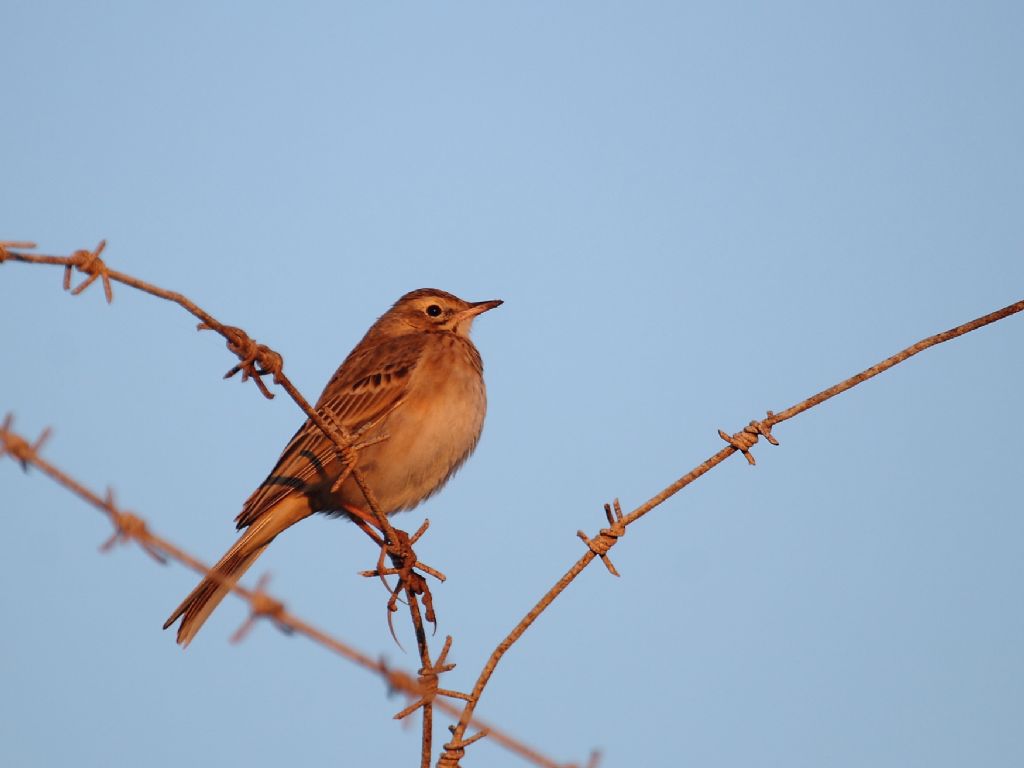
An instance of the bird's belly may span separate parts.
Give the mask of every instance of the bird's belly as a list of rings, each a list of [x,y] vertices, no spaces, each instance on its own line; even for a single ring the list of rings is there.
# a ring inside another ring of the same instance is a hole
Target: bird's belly
[[[375,432],[388,436],[386,440],[368,447],[361,452],[359,464],[370,487],[384,512],[388,514],[413,507],[441,488],[473,451],[481,433],[486,407],[486,395],[481,377],[474,370],[461,374],[452,374],[435,383],[417,382],[406,399]],[[348,481],[342,489],[344,501],[366,509],[365,499],[355,483]]]

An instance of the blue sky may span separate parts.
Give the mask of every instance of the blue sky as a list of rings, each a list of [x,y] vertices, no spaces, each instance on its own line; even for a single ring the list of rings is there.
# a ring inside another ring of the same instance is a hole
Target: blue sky
[[[489,651],[582,551],[574,531],[602,526],[601,505],[617,495],[630,510],[719,448],[718,427],[732,432],[767,409],[780,410],[921,338],[1023,298],[1024,10],[1018,3],[266,3],[92,4],[7,0],[1,9],[0,88],[7,116],[0,127],[0,238],[37,240],[44,251],[64,254],[107,237],[109,265],[179,291],[283,353],[290,376],[311,399],[372,320],[403,292],[425,285],[507,304],[477,322],[491,405],[479,452],[441,495],[395,521],[409,529],[432,520],[420,554],[450,577],[436,592],[438,637],[455,636],[448,687],[469,689]],[[1024,759],[1023,521],[1020,498],[1024,320],[1013,318],[933,350],[777,429],[781,447],[758,446],[756,469],[735,457],[637,524],[613,553],[621,580],[593,566],[541,618],[499,667],[478,712],[560,761],[603,749],[606,766],[902,766],[1019,765]],[[263,625],[238,647],[226,642],[245,610],[228,601],[184,654],[159,625],[195,581],[183,567],[158,568],[134,548],[96,554],[108,532],[103,518],[42,477],[0,462],[0,506],[6,531],[0,595],[0,763],[7,765],[416,764],[419,732],[389,720],[403,705],[375,677]],[[110,308],[96,289],[74,299],[60,292],[60,270],[6,263],[0,269],[0,315],[5,325],[0,404],[28,434],[55,427],[47,457],[99,490],[109,485],[156,530],[211,561],[233,541],[232,518],[302,419],[293,404],[219,377],[233,363],[220,342],[176,308],[120,288]],[[380,585],[354,575],[376,557],[352,526],[317,517],[283,535],[256,567],[294,611],[370,653],[413,669],[417,665],[389,640]],[[494,744],[478,743],[465,765],[523,765]]]

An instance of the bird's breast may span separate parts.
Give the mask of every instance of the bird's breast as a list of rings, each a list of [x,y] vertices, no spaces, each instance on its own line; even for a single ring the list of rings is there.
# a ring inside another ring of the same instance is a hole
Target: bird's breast
[[[486,395],[479,355],[469,340],[448,334],[442,335],[424,351],[423,357],[413,372],[402,404],[389,415],[379,429],[388,439],[364,449],[359,462],[385,513],[411,508],[441,488],[473,451],[481,434],[486,408]]]

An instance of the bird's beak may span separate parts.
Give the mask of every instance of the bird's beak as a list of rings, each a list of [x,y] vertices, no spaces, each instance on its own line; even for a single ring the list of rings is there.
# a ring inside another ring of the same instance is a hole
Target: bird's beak
[[[460,314],[463,319],[469,319],[504,304],[502,300],[488,300],[479,302],[471,303],[467,309],[463,310]]]

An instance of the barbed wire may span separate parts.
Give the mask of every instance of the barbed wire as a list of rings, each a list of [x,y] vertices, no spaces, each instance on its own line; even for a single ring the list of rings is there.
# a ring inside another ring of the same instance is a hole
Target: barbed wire
[[[504,654],[542,613],[595,558],[600,558],[612,575],[619,576],[607,554],[625,534],[628,527],[691,483],[737,452],[741,453],[751,466],[757,464],[750,450],[762,436],[772,445],[780,445],[771,431],[775,425],[792,418],[887,370],[924,350],[1008,317],[1024,310],[1024,299],[941,333],[926,338],[833,386],[826,389],[778,413],[768,411],[765,419],[751,421],[746,427],[731,435],[719,429],[717,434],[728,444],[713,455],[628,514],[623,514],[618,499],[604,507],[609,526],[590,539],[582,530],[576,533],[589,547],[585,553],[527,613],[499,645],[488,659],[465,705],[458,724],[453,731],[453,754],[449,759],[447,750],[438,764],[439,768],[457,768],[460,741],[470,723],[483,691]]]
[[[403,717],[422,707],[424,727],[421,766],[429,766],[431,705],[436,703],[449,714],[457,712],[458,722],[450,728],[453,737],[443,745],[437,768],[458,768],[468,746],[486,735],[540,766],[558,765],[520,744],[514,749],[497,730],[481,724],[474,714],[483,692],[504,654],[584,569],[598,557],[613,576],[619,576],[608,553],[625,534],[629,526],[732,455],[741,452],[751,466],[756,463],[750,449],[763,437],[774,446],[779,444],[771,428],[883,372],[926,349],[1024,310],[1024,301],[1018,302],[918,342],[873,366],[778,413],[768,411],[765,419],[754,420],[736,433],[717,432],[727,445],[631,512],[624,515],[618,500],[604,506],[608,525],[593,537],[576,531],[588,549],[516,625],[492,652],[469,695],[437,688],[437,676],[452,667],[446,661],[452,643],[449,635],[436,662],[431,662],[416,595],[423,595],[429,621],[433,613],[432,601],[424,579],[412,568],[432,572],[416,560],[411,548],[424,529],[413,536],[386,527],[377,569],[363,574],[377,576],[398,575],[399,581],[389,601],[389,618],[398,592],[404,589],[420,651],[422,665],[416,694],[403,687],[403,691],[420,698],[400,713]],[[335,433],[332,425],[318,423],[314,412],[282,372],[282,356],[263,345],[256,344],[243,330],[217,323],[212,317],[185,297],[107,268],[100,258],[103,242],[94,251],[77,251],[69,257],[27,254],[11,249],[35,247],[32,243],[0,243],[0,264],[6,259],[65,266],[64,287],[76,295],[97,280],[102,280],[108,302],[113,301],[110,280],[118,281],[179,304],[201,320],[200,328],[219,331],[240,362],[226,374],[226,378],[241,372],[243,381],[252,377],[264,395],[272,398],[260,376],[271,375],[335,445],[375,514],[379,511],[371,490],[360,480],[351,436]],[[251,618],[267,615],[280,624],[279,602],[250,601]],[[69,288],[72,268],[89,275],[76,289]],[[461,710],[435,695],[446,695],[466,701]],[[385,551],[392,560],[393,569],[382,568]],[[465,735],[471,725],[481,729],[472,736]],[[18,450],[25,454],[28,443],[21,439]],[[596,766],[598,756],[594,752],[587,765]],[[259,586],[251,595],[263,595]],[[18,453],[7,451],[24,462]]]
[[[53,433],[48,427],[33,442],[13,429],[13,415],[8,413],[0,426],[0,459],[9,456],[26,470],[33,467],[105,514],[113,526],[113,533],[99,548],[106,553],[117,544],[135,543],[155,561],[162,564],[174,560],[226,586],[249,605],[249,615],[230,639],[238,643],[247,636],[258,619],[266,617],[286,633],[301,635],[359,666],[383,677],[389,688],[407,695],[413,702],[396,714],[394,719],[403,719],[427,703],[432,703],[453,717],[460,715],[460,709],[437,696],[464,698],[464,694],[438,687],[438,677],[456,666],[446,661],[453,639],[449,636],[437,661],[430,668],[421,668],[416,676],[387,664],[384,660],[374,658],[287,610],[285,603],[267,592],[267,578],[262,576],[253,590],[226,579],[180,546],[153,532],[146,520],[135,512],[123,509],[117,504],[114,492],[109,487],[102,496],[39,454]],[[528,761],[543,768],[579,768],[574,764],[558,763],[491,724],[475,719],[473,724],[496,742]]]
[[[183,294],[165,289],[131,275],[110,269],[101,256],[106,247],[106,240],[101,240],[94,249],[80,249],[67,256],[26,253],[18,248],[36,249],[35,242],[0,242],[0,264],[9,259],[29,263],[63,266],[63,289],[77,296],[98,280],[102,283],[107,304],[113,303],[112,280],[179,305],[199,320],[197,331],[212,330],[225,338],[227,348],[240,360],[223,377],[230,378],[240,373],[243,383],[251,378],[266,399],[275,397],[262,378],[269,375],[275,385],[281,386],[308,418],[335,446],[337,455],[344,470],[334,487],[338,487],[350,476],[358,486],[382,535],[378,536],[365,522],[353,517],[355,524],[380,547],[378,568],[368,575],[378,575],[390,594],[387,609],[388,626],[394,638],[392,615],[398,609],[396,595],[404,592],[424,669],[432,668],[426,633],[417,629],[422,623],[417,596],[422,596],[428,610],[427,619],[434,622],[433,602],[428,583],[416,568],[444,581],[442,573],[421,563],[416,556],[409,536],[393,527],[381,508],[357,463],[359,450],[369,444],[360,445],[355,442],[358,436],[350,435],[330,414],[317,411],[283,372],[283,356],[266,345],[255,342],[244,329],[224,324]],[[432,700],[423,703],[423,751],[429,755],[432,751]],[[86,275],[85,279],[72,289],[73,271]],[[396,575],[397,582],[393,589],[386,582],[386,575]],[[391,560],[393,567],[386,574],[383,565],[385,555]],[[429,765],[429,758],[424,758],[423,768]]]
[[[377,568],[363,572],[363,576],[397,576],[398,582],[393,588],[385,583],[389,592],[387,620],[394,637],[391,616],[397,609],[397,595],[404,591],[421,661],[419,676],[427,685],[416,690],[417,703],[403,717],[420,708],[422,712],[421,767],[429,766],[432,753],[433,706],[439,705],[449,714],[457,717],[460,711],[435,696],[453,693],[437,687],[436,678],[446,665],[432,661],[418,598],[423,597],[427,621],[434,622],[433,600],[427,581],[416,569],[444,581],[443,573],[419,561],[412,546],[426,529],[427,523],[413,536],[392,527],[357,465],[359,446],[355,441],[360,436],[347,434],[328,413],[327,418],[315,410],[283,372],[284,358],[270,347],[254,341],[244,329],[224,324],[185,296],[108,267],[101,257],[107,243],[103,239],[93,250],[80,249],[67,256],[27,253],[23,249],[36,249],[36,243],[25,241],[0,241],[0,265],[6,261],[63,266],[63,289],[77,296],[99,279],[108,304],[113,302],[112,280],[179,305],[200,320],[197,330],[213,330],[225,338],[227,347],[240,361],[225,373],[224,379],[240,373],[242,381],[252,379],[266,399],[274,398],[261,377],[271,376],[274,384],[281,386],[312,422],[334,443],[344,469],[338,484],[350,476],[355,480],[381,530],[382,538],[358,519],[352,519],[380,548]],[[481,733],[533,763],[550,768],[578,768],[573,764],[559,764],[492,726],[480,725]],[[115,523],[121,522],[113,539],[149,541],[150,555],[154,546],[147,529],[134,516],[120,517],[111,497],[109,506],[101,506]],[[271,617],[280,625],[293,626],[276,612],[278,602],[266,597],[263,592],[232,588],[237,594],[250,602],[251,618]],[[184,551],[164,541],[183,563],[223,584],[228,582]],[[99,497],[64,474],[68,487],[93,504]],[[19,435],[20,440],[9,453],[24,462],[34,453]],[[305,636],[332,638],[305,624]],[[76,270],[87,277],[73,288],[71,279]],[[348,658],[346,653],[328,641],[327,646]],[[384,556],[389,558],[393,567],[383,568]],[[250,627],[244,626],[235,636],[244,636]],[[63,473],[51,466],[57,473],[49,475],[57,480]],[[135,534],[144,531],[142,540]],[[5,428],[5,435],[15,435]]]

